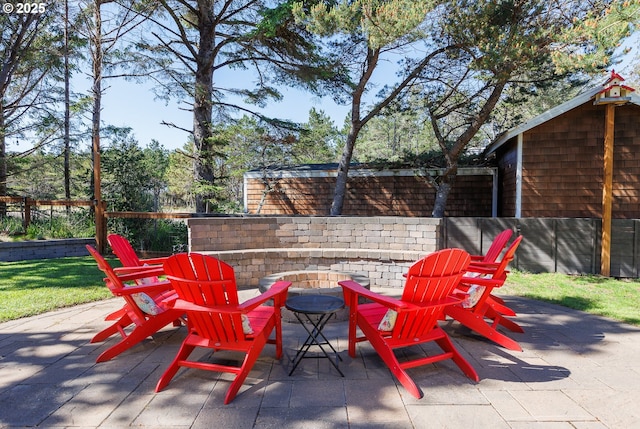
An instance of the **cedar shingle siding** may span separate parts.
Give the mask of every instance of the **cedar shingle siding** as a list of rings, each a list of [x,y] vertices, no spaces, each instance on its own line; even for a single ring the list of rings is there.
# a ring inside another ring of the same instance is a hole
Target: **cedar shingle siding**
[[[500,178],[498,191],[500,196],[499,201],[499,209],[498,216],[505,217],[514,217],[516,205],[516,177],[517,155],[517,147],[514,141],[502,148],[502,154],[498,161],[498,172]]]
[[[545,217],[600,218],[602,211],[603,161],[605,108],[588,102],[523,133],[522,160],[522,194],[521,217]],[[639,190],[640,164],[640,106],[632,103],[616,107],[612,217],[620,219],[640,218]],[[515,202],[516,136],[497,150],[500,179],[500,216],[514,216]]]
[[[436,194],[424,178],[412,174],[406,175],[373,175],[349,177],[342,215],[373,216],[395,216],[430,217]],[[327,215],[330,210],[336,178],[326,169],[327,174],[322,177],[287,177],[270,180],[271,192],[265,192],[266,186],[261,178],[246,178],[247,213],[258,214],[258,208],[262,202],[259,214],[302,215]],[[488,169],[484,174],[459,175],[449,197],[446,216],[492,216],[492,196],[493,176]]]

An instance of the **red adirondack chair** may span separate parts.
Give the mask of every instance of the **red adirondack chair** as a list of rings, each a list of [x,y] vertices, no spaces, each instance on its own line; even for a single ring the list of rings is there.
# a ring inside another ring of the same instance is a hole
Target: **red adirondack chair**
[[[470,261],[470,254],[460,249],[445,249],[426,256],[412,265],[407,273],[405,285],[401,299],[395,299],[377,294],[366,289],[354,281],[340,281],[344,294],[346,304],[349,308],[348,347],[349,355],[355,358],[356,342],[369,341],[393,374],[410,393],[417,398],[421,398],[424,394],[405,370],[451,358],[468,377],[477,382],[479,378],[472,366],[466,361],[453,344],[447,334],[438,324],[438,320],[443,318],[443,310],[449,305],[459,302],[463,299],[452,295]],[[434,341],[442,349],[443,353],[400,362],[393,350]],[[359,298],[367,298],[374,303],[359,304]],[[363,336],[357,336],[356,328],[360,328]]]
[[[506,229],[497,235],[492,242],[486,254],[482,255],[471,255],[471,270],[475,267],[480,266],[480,270],[488,270],[497,268],[498,264],[496,261],[508,243],[512,235],[513,231],[510,229]],[[494,303],[496,307],[501,306],[502,312],[504,315],[511,316],[516,316],[515,312],[506,306],[504,302],[501,298],[491,294],[488,300]]]
[[[107,239],[113,252],[123,265],[115,269],[116,272],[137,272],[142,269],[145,270],[149,270],[150,275],[155,274],[163,274],[163,270],[162,265],[166,259],[165,257],[140,259],[129,241],[123,236],[116,234],[108,234]]]
[[[484,258],[474,259],[472,255],[472,261],[468,270],[469,272],[483,273],[487,273],[495,271],[500,266],[500,262],[496,261],[502,250],[502,249],[496,252],[491,252],[495,244],[496,250],[501,242],[503,248],[507,246],[508,241],[512,234],[510,230],[505,230],[495,238],[489,250]],[[515,317],[516,315],[515,311],[506,306],[504,300],[492,293],[487,300],[491,307],[502,315],[505,316]],[[516,327],[511,325],[513,327],[509,329],[515,332],[524,332],[520,327]],[[504,234],[509,231],[507,238],[500,238],[500,235]]]
[[[98,267],[107,276],[104,280],[113,295],[123,298],[125,303],[121,309],[107,316],[105,320],[115,322],[95,335],[92,339],[92,343],[103,341],[117,333],[121,335],[121,340],[107,349],[98,356],[95,362],[101,362],[109,360],[127,350],[169,324],[179,325],[182,313],[169,307],[168,304],[178,298],[169,281],[140,285],[135,284],[128,287],[125,282],[134,282],[142,277],[147,276],[147,272],[130,273],[121,275],[117,274],[107,261],[92,246],[88,245],[86,247],[97,263]]]
[[[179,297],[173,307],[186,313],[188,325],[188,333],[173,361],[157,383],[156,393],[165,388],[181,367],[185,367],[236,374],[225,396],[224,403],[227,404],[233,400],[260,354],[266,343],[273,343],[276,347],[276,356],[278,360],[282,355],[281,307],[284,305],[291,282],[278,281],[266,292],[239,305],[234,271],[231,266],[213,257],[195,253],[187,254],[182,253],[169,257],[163,266],[168,278],[172,283]],[[187,360],[196,346],[216,350],[229,350],[246,353],[241,366],[233,366],[227,362],[217,363]],[[273,306],[262,304],[273,298]],[[268,339],[275,328],[275,340]]]
[[[508,349],[522,351],[520,345],[513,339],[498,331],[499,325],[514,332],[525,332],[518,324],[506,317],[516,315],[513,311],[497,300],[491,294],[494,288],[502,286],[507,278],[507,267],[512,260],[519,245],[522,240],[522,236],[518,236],[512,243],[497,266],[488,268],[481,265],[469,265],[468,274],[463,277],[458,288],[462,292],[466,293],[472,298],[445,308],[445,314],[474,331]],[[471,277],[471,272],[487,277]]]
[[[512,235],[513,231],[510,229],[506,229],[497,235],[492,242],[492,243],[487,251],[484,255],[471,255],[471,264],[475,264],[480,263],[485,264],[494,263],[497,259],[509,241]]]

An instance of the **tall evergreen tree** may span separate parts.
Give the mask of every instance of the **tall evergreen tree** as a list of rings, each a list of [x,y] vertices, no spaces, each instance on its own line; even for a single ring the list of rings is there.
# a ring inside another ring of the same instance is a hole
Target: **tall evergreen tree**
[[[45,110],[47,102],[50,102],[49,93],[46,89],[51,82],[51,71],[59,66],[60,52],[60,36],[51,25],[60,12],[56,10],[56,4],[52,3],[41,11],[29,14],[7,13],[0,14],[0,173],[0,196],[7,196],[7,143],[9,138],[18,138],[32,132],[35,123],[31,120]],[[6,206],[0,202],[0,216],[5,216]]]
[[[237,0],[156,0],[165,13],[154,21],[155,25],[146,41],[139,45],[150,55],[145,65],[155,64],[165,78],[159,90],[164,96],[182,98],[193,112],[193,125],[192,134],[196,152],[193,169],[194,177],[200,190],[196,199],[196,212],[210,211],[215,204],[217,181],[215,165],[224,155],[223,142],[214,135],[215,127],[235,113],[252,110],[237,99],[261,106],[267,98],[281,98],[275,84],[305,85],[312,90],[319,88],[322,82],[330,81],[330,69],[318,55],[310,34],[296,26],[291,14],[291,1]],[[246,80],[238,79],[237,87],[214,85],[215,76],[225,70],[251,70],[256,76],[255,87],[249,88]]]
[[[423,90],[424,106],[436,139],[445,159],[444,174],[431,179],[437,197],[432,216],[443,217],[447,198],[455,180],[459,158],[487,121],[507,88],[562,78],[573,71],[600,69],[609,63],[611,53],[621,39],[629,33],[629,21],[637,20],[638,0],[598,0],[591,2],[568,0],[553,2],[538,0],[476,0],[420,2],[396,0],[340,0],[324,2],[299,15],[312,30],[324,36],[335,54],[343,54],[345,63],[353,64],[350,75],[354,86],[350,94],[351,108],[351,128],[341,159],[331,211],[332,215],[342,214],[349,165],[360,129],[372,118],[393,102],[407,100],[410,91]],[[371,101],[367,110],[363,110],[365,90],[373,84],[371,78],[384,52],[391,48],[402,57],[396,68],[399,76],[397,83],[388,83],[376,101]]]
[[[621,2],[599,1],[587,3],[570,0],[552,3],[540,0],[470,0],[444,3],[440,15],[431,21],[431,33],[439,36],[425,41],[432,58],[415,81],[423,96],[424,106],[444,159],[444,172],[436,177],[427,176],[435,191],[434,217],[444,217],[447,199],[455,181],[460,158],[478,135],[483,126],[489,122],[495,109],[505,98],[506,93],[543,86],[580,72],[596,72],[606,67],[611,61],[611,55],[621,39],[629,34],[629,22],[624,20],[612,22],[612,11],[619,7],[627,8]],[[600,32],[591,32],[591,26],[600,26],[607,22],[607,29]]]
[[[435,1],[391,0],[386,1],[370,0],[343,0],[322,2],[308,9],[300,2],[296,4],[295,12],[298,19],[306,24],[308,29],[328,38],[328,50],[345,66],[351,86],[347,96],[337,94],[337,99],[347,99],[351,106],[349,118],[349,129],[339,162],[337,179],[330,214],[339,216],[342,212],[349,170],[356,142],[363,127],[393,101],[397,96],[411,81],[421,69],[421,63],[414,64],[408,75],[396,83],[389,83],[390,91],[383,97],[367,105],[365,99],[375,86],[373,76],[381,63],[396,55],[402,55],[407,48],[423,37],[420,27],[426,15],[436,5]]]

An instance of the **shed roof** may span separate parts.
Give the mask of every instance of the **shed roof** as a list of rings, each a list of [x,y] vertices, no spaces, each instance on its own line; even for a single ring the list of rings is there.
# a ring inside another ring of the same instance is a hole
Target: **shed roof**
[[[508,141],[514,137],[548,121],[590,101],[594,99],[596,95],[603,91],[604,86],[600,85],[592,88],[580,94],[574,98],[553,108],[550,109],[543,113],[520,125],[509,130],[502,135],[494,142],[486,148],[485,155],[491,154]],[[640,106],[640,97],[635,92],[630,92],[625,98],[629,102]],[[606,81],[605,86],[612,80],[610,78]],[[634,88],[628,88],[632,91]]]

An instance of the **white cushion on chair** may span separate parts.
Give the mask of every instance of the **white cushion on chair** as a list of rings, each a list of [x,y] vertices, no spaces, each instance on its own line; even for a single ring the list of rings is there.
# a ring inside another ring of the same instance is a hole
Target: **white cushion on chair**
[[[133,299],[141,310],[145,313],[152,315],[157,315],[163,312],[163,311],[149,295],[143,292],[138,293],[131,295]]]
[[[473,308],[477,303],[481,297],[486,287],[484,286],[473,284],[468,289],[466,292],[466,296],[462,303],[462,308]],[[466,277],[486,278],[490,278],[490,275],[471,272],[466,273]]]
[[[392,331],[395,325],[397,318],[398,313],[395,310],[389,309],[385,314],[380,323],[377,330],[384,331]]]
[[[243,331],[245,335],[249,335],[254,334],[254,331],[250,323],[250,321],[247,315],[246,314],[242,314],[241,316],[242,320],[242,325]]]

